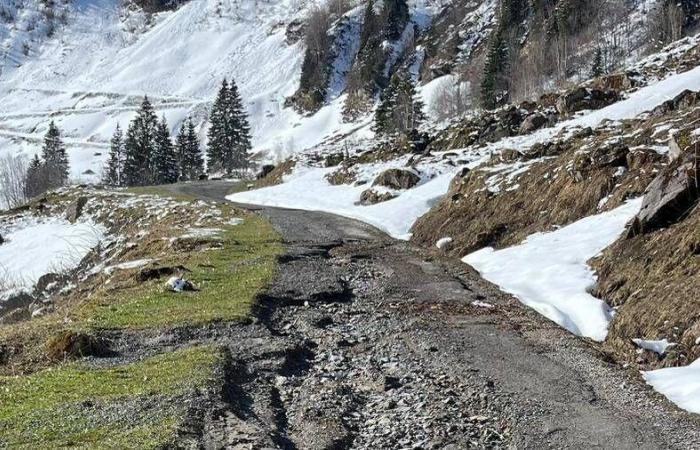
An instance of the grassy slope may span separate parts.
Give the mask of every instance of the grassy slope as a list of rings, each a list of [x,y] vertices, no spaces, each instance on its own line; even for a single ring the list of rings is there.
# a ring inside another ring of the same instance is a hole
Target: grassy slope
[[[219,205],[222,215],[207,220],[203,226],[221,229],[217,236],[194,240],[193,247],[186,239],[181,246],[169,245],[169,238],[181,236],[185,231],[184,227],[201,219],[206,210],[197,210],[199,202],[192,202],[185,218],[175,214],[173,219],[155,220],[148,236],[112,263],[148,257],[157,258],[156,266],[183,266],[190,270],[186,276],[200,291],[178,294],[164,290],[164,279],[139,282],[135,276],[138,269],[119,271],[112,275],[100,274],[89,278],[79,290],[60,300],[56,313],[29,321],[0,327],[0,341],[17,353],[4,358],[0,349],[0,376],[0,447],[18,447],[155,448],[172,441],[187,412],[182,399],[189,398],[207,386],[220,360],[217,350],[210,348],[190,348],[153,357],[140,362],[108,369],[88,365],[91,361],[55,362],[47,356],[47,342],[69,329],[98,336],[106,328],[113,333],[125,330],[149,332],[183,326],[198,326],[213,322],[245,319],[250,315],[256,297],[274,277],[276,256],[283,250],[279,238],[269,223],[258,216],[242,212],[227,205]],[[161,195],[159,190],[151,189],[137,194]],[[242,224],[232,225],[230,220],[237,217],[244,218]],[[180,196],[177,201],[194,200]],[[142,211],[135,209],[132,214],[139,215]]]

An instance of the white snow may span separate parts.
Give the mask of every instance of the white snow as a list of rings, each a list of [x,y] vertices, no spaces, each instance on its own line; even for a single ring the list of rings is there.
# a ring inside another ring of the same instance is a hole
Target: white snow
[[[146,258],[137,260],[129,261],[106,267],[103,270],[104,273],[109,275],[113,273],[117,270],[128,270],[142,267],[147,265],[154,261],[154,259]]]
[[[226,197],[230,200],[239,203],[257,204],[315,211],[325,211],[360,220],[370,224],[398,239],[410,239],[410,227],[421,216],[445,193],[452,178],[452,173],[442,174],[412,189],[406,191],[397,198],[371,206],[361,206],[356,204],[362,191],[370,187],[366,185],[356,186],[342,185],[332,186],[324,177],[334,169],[310,168],[306,167],[296,171],[293,175],[287,178],[283,184],[262,189],[237,193]]]
[[[642,372],[643,376],[647,383],[670,400],[681,408],[691,412],[700,414],[700,359],[686,367],[666,368],[657,370]]]
[[[636,199],[611,211],[588,217],[552,232],[532,234],[522,244],[501,250],[486,248],[466,256],[463,261],[473,266],[487,279],[495,283],[505,291],[515,295],[520,301],[573,333],[600,341],[605,339],[613,311],[605,302],[592,296],[588,291],[596,281],[595,274],[586,262],[615,241],[623,231],[626,224],[638,211],[641,205],[641,199]]]
[[[657,340],[647,340],[639,338],[636,338],[631,341],[641,349],[652,351],[660,355],[665,354],[667,349],[676,345],[675,343],[670,343],[667,339]]]
[[[98,244],[106,232],[103,226],[89,222],[71,223],[62,219],[28,219],[12,225],[7,229],[0,231],[6,242],[0,245],[0,279],[4,286],[0,286],[1,290],[13,288],[27,290],[31,290],[42,275],[55,272],[61,273],[76,268],[85,255]]]

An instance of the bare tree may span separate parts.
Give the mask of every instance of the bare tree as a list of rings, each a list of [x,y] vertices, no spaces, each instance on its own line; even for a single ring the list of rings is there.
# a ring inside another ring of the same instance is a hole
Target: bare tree
[[[664,2],[664,4],[656,8],[652,13],[649,22],[649,31],[650,35],[657,47],[661,47],[682,37],[684,14],[682,7],[675,2]]]
[[[461,116],[472,109],[473,105],[470,86],[468,82],[457,80],[450,76],[449,79],[444,80],[437,88],[429,106],[433,116],[440,121],[447,120],[452,118]]]
[[[13,208],[22,204],[27,200],[26,193],[26,186],[27,162],[24,156],[15,156],[7,154],[0,159],[0,197],[3,207]]]

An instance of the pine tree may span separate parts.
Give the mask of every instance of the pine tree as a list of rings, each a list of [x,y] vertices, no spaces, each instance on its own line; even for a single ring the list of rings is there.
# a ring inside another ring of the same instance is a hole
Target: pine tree
[[[197,180],[203,172],[203,159],[201,153],[199,142],[192,119],[188,119],[182,126],[177,137],[176,149],[177,157],[179,164],[180,179],[184,181],[191,180]]]
[[[124,183],[129,186],[138,185],[146,185],[154,182],[155,166],[155,160],[153,154],[153,150],[155,146],[155,137],[157,129],[158,121],[153,108],[146,95],[136,118],[130,123],[127,133],[124,146],[125,153],[124,172]]]
[[[508,88],[504,81],[503,75],[506,71],[508,56],[508,51],[503,36],[503,32],[497,29],[492,37],[486,59],[483,78],[481,84],[481,103],[484,108],[489,109],[493,109],[501,103],[506,100],[501,94]]]
[[[162,117],[161,121],[158,125],[155,137],[155,143],[153,153],[155,165],[154,170],[154,184],[168,184],[176,182],[179,176],[179,170],[175,150],[172,143],[168,126],[165,117]]]
[[[27,170],[25,188],[25,196],[28,198],[32,198],[44,192],[46,188],[46,183],[44,165],[36,153],[31,161]]]
[[[247,169],[249,165],[249,156],[248,154],[252,147],[251,140],[250,127],[245,109],[236,84],[232,79],[229,89],[228,102],[231,116],[229,122],[230,126],[231,146],[232,153],[230,163],[224,166],[228,174],[235,170]]]
[[[53,188],[65,185],[68,180],[69,170],[69,164],[65,146],[62,140],[60,131],[53,121],[51,121],[47,132],[44,138],[44,145],[42,149],[42,156],[45,165],[48,184],[49,188]]]
[[[227,146],[227,140],[225,123],[226,105],[229,94],[228,80],[224,79],[211,110],[209,121],[210,121],[210,127],[208,132],[207,155],[207,164],[209,172],[212,173],[222,169],[222,157]]]
[[[111,186],[121,186],[123,181],[124,159],[124,144],[123,133],[118,123],[110,143],[110,153],[107,168],[104,174],[104,183]]]
[[[591,78],[600,77],[604,72],[603,61],[603,57],[601,48],[596,48],[594,55],[593,63],[591,69]]]
[[[248,153],[252,147],[251,142],[250,128],[246,112],[235,81],[232,80],[230,84],[224,79],[212,109],[210,120],[210,128],[208,133],[207,162],[210,173],[223,169],[229,176],[234,170],[246,169],[249,163],[248,158]]]
[[[423,102],[417,97],[414,84],[409,74],[405,72],[397,72],[391,79],[389,86],[383,92],[375,116],[375,130],[379,133],[387,134],[392,133],[408,134],[419,126],[425,118],[423,111]]]

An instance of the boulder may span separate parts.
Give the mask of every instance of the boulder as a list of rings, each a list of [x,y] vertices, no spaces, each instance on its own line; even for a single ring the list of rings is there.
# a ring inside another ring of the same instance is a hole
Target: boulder
[[[517,150],[513,149],[503,149],[499,156],[499,160],[507,163],[514,162],[518,160],[523,156],[522,153]]]
[[[544,114],[537,112],[528,115],[522,123],[519,130],[519,134],[525,134],[530,133],[545,126],[548,122],[547,118]]]
[[[34,295],[38,297],[44,294],[49,294],[53,293],[59,289],[70,277],[56,273],[48,273],[40,277],[37,282],[34,289]]]
[[[380,193],[372,189],[367,189],[361,193],[360,197],[359,204],[364,206],[371,205],[387,201],[392,199],[396,197],[396,195],[389,192]]]
[[[401,169],[387,169],[375,178],[372,186],[383,186],[388,188],[400,190],[409,189],[417,185],[420,181],[420,177],[412,171]]]
[[[557,100],[556,107],[557,111],[561,114],[571,114],[583,110],[593,110],[602,108],[611,104],[618,100],[619,96],[617,92],[613,90],[592,89],[581,87],[577,87],[560,95]]]
[[[275,166],[271,164],[267,164],[262,166],[260,172],[258,173],[256,177],[258,180],[267,177],[275,168]]]
[[[69,205],[66,211],[66,220],[74,224],[81,215],[86,204],[88,200],[87,197],[79,197],[73,202]]]
[[[698,199],[698,188],[695,177],[697,168],[694,162],[688,162],[674,169],[661,174],[655,178],[646,190],[642,206],[634,220],[629,232],[629,236],[647,233],[676,223]]]

